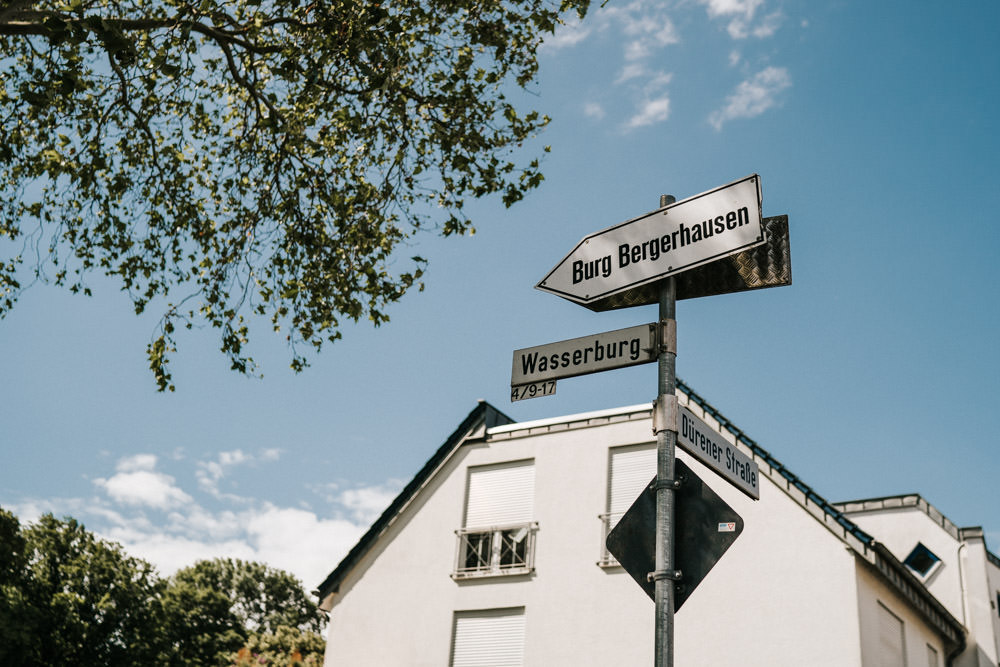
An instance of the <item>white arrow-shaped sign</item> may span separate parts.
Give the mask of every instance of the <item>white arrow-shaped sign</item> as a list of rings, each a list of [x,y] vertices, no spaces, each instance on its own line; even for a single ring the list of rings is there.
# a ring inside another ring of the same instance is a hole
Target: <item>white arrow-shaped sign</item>
[[[575,302],[585,304],[705,264],[763,243],[765,236],[762,225],[760,178],[755,174],[587,236],[537,284],[535,288],[553,293]]]

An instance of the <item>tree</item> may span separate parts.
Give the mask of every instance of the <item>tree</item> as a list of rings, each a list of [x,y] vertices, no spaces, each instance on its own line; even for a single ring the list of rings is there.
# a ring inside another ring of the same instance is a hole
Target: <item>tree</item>
[[[254,633],[237,653],[230,658],[233,667],[279,666],[284,667],[322,667],[326,643],[319,634],[294,628],[283,626],[273,633]]]
[[[13,565],[5,573],[0,604],[0,617],[4,627],[0,663],[23,665],[156,665],[161,655],[159,608],[160,583],[149,563],[127,556],[118,545],[97,538],[73,519],[58,520],[48,513],[35,524],[22,530],[13,515],[3,512],[4,544],[14,544],[14,549],[5,552],[4,561]]]
[[[34,621],[26,584],[27,545],[16,516],[0,507],[0,664],[31,664],[35,649],[34,632]]]
[[[218,665],[223,667],[239,660],[238,652],[245,647],[244,658],[249,653],[265,654],[272,660],[280,656],[289,657],[297,651],[301,656],[322,654],[322,616],[297,579],[288,573],[259,563],[230,559],[214,559],[200,562],[179,571],[171,578],[163,597],[166,633],[172,640],[171,665]]]
[[[341,320],[387,322],[386,307],[420,282],[426,262],[418,256],[402,267],[397,252],[418,230],[431,228],[447,236],[472,231],[464,200],[497,194],[508,207],[542,182],[538,158],[521,163],[513,152],[549,121],[535,111],[519,111],[506,95],[529,84],[537,71],[536,48],[569,11],[584,16],[590,0],[418,0],[390,3],[379,0],[253,1],[185,0],[0,0],[0,241],[0,317],[11,309],[26,285],[41,280],[89,294],[88,276],[99,271],[120,282],[140,314],[152,304],[163,313],[146,352],[159,389],[174,389],[167,363],[176,348],[175,327],[210,326],[219,330],[222,351],[241,374],[258,372],[246,349],[252,323],[258,316],[286,335],[295,371],[308,364],[307,354],[340,337]]]
[[[320,633],[323,617],[295,576],[259,563],[225,559],[202,561],[179,571],[168,580],[159,579],[150,563],[128,556],[119,545],[96,537],[72,518],[56,519],[50,513],[23,529],[15,516],[0,507],[0,664],[29,667],[51,665],[107,666],[187,665],[216,665],[223,667],[253,658],[257,664],[321,664],[325,644]]]

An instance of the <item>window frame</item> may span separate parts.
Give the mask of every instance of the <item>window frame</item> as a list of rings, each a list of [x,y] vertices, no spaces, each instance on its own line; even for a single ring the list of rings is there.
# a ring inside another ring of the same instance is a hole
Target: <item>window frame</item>
[[[902,562],[912,573],[923,581],[927,581],[943,566],[943,562],[941,558],[922,542],[918,541],[917,543]],[[911,562],[923,557],[928,557],[934,560],[932,564],[922,572]]]
[[[601,525],[600,551],[597,565],[602,568],[617,568],[621,566],[617,559],[607,550],[606,541],[609,533],[631,506],[616,506],[615,479],[615,454],[633,454],[651,456],[652,464],[650,475],[655,477],[657,473],[656,464],[657,449],[655,442],[640,442],[631,444],[617,445],[608,448],[606,493],[605,512],[598,515]],[[642,494],[649,482],[650,477],[643,473],[635,479],[647,478],[642,483],[630,504]]]
[[[505,576],[529,574],[534,572],[535,545],[538,522],[528,522],[484,528],[465,528],[454,531],[458,537],[455,562],[451,578],[458,580],[462,579],[497,576]],[[469,549],[476,545],[474,552]]]
[[[536,535],[539,525],[534,519],[535,467],[534,457],[490,464],[469,466],[467,472],[466,489],[462,528],[456,531],[456,551],[451,577],[456,580],[475,578],[532,574],[535,568]],[[504,471],[511,471],[512,476],[506,479]]]

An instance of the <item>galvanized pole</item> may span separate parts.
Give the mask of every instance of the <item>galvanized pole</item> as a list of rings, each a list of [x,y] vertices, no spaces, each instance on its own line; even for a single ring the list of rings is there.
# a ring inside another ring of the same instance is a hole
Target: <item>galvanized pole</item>
[[[676,286],[674,277],[669,277],[661,282],[659,303],[658,395],[654,412],[654,426],[657,442],[656,527],[655,572],[649,574],[655,581],[656,646],[655,651],[655,667],[673,667],[674,608],[675,584],[681,573],[675,570],[675,549],[674,545],[675,523],[675,450],[677,434],[676,383]],[[676,201],[672,195],[660,195],[660,208]]]

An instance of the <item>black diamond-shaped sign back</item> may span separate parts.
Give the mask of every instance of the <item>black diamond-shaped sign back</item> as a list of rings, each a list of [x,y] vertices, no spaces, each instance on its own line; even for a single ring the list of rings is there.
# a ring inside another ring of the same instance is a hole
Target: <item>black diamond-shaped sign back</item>
[[[674,606],[676,611],[741,533],[744,526],[742,518],[680,460],[675,460],[675,475],[682,481],[675,493],[675,568],[683,573],[681,580],[676,582]],[[655,583],[646,576],[655,570],[656,492],[654,478],[610,532],[606,540],[607,549],[639,584],[651,599],[655,599]]]

